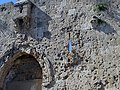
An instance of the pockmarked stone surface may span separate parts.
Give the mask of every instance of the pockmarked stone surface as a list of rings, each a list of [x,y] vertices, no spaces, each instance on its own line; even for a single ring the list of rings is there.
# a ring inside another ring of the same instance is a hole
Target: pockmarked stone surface
[[[11,3],[7,3],[0,5],[0,89],[5,89],[7,85],[7,82],[17,80],[26,80],[31,78],[33,79],[42,78],[42,90],[120,90],[120,0],[18,0],[16,4]],[[22,56],[28,57],[29,55],[33,59],[23,59],[17,60]],[[37,64],[29,63],[34,59]],[[69,52],[69,40],[71,40],[70,48],[71,52]],[[34,75],[28,73],[32,73],[35,71]],[[37,72],[41,70],[41,74]],[[24,76],[24,79],[19,77]],[[38,68],[40,65],[41,69]]]

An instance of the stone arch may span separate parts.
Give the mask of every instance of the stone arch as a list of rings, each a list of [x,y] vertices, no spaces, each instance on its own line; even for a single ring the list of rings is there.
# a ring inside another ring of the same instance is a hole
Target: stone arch
[[[40,65],[42,69],[42,77],[43,75],[42,80],[42,86],[45,87],[51,84],[51,82],[55,81],[53,79],[53,75],[51,74],[53,74],[51,65],[50,61],[46,58],[45,59],[45,55],[44,58],[42,54],[38,54],[35,50],[31,49],[28,50],[30,51],[26,50],[22,51],[20,50],[14,51],[14,52],[11,50],[9,50],[9,51],[10,53],[3,56],[3,57],[1,58],[5,60],[4,64],[0,67],[0,87],[3,87],[5,77],[9,71],[13,64],[13,63],[16,59],[17,58],[18,58],[23,55],[32,55],[37,61]],[[10,51],[12,51],[12,52],[11,52]]]
[[[15,56],[10,60],[8,61],[7,62],[4,66],[1,71],[1,76],[0,78],[2,79],[1,82],[1,86],[3,89],[4,90],[9,90],[7,89],[6,89],[8,82],[13,83],[13,81],[17,83],[18,83],[19,80],[19,84],[21,80],[22,82],[20,83],[23,83],[23,81],[28,81],[29,79],[29,83],[30,85],[30,80],[32,80],[32,83],[34,79],[35,81],[33,82],[37,82],[36,84],[40,83],[39,84],[42,82],[42,69],[40,65],[36,59],[31,55],[26,53],[22,53],[22,54]],[[40,87],[41,89],[41,85],[38,90],[40,89],[41,90]],[[36,88],[38,88],[37,86]]]

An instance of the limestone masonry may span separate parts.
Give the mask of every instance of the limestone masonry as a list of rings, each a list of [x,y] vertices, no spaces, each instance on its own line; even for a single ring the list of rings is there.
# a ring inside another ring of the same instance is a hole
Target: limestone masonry
[[[24,84],[28,87],[32,82],[36,89],[24,89],[27,88],[23,85],[20,90],[120,90],[120,0],[27,0],[18,0],[16,4],[14,4],[11,2],[0,5],[0,90],[14,90],[12,86],[16,86],[19,82],[18,86]],[[30,83],[21,83],[21,81],[27,81]],[[17,81],[16,85],[13,84]]]

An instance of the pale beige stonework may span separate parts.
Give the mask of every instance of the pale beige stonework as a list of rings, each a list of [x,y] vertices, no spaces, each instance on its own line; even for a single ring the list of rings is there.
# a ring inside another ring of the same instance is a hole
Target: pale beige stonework
[[[27,1],[14,4],[12,3],[8,3],[0,5],[0,87],[2,90],[4,85],[6,85],[4,82],[7,76],[11,69],[10,68],[14,66],[16,59],[23,55],[30,55],[35,58],[36,62],[38,62],[42,70],[42,90],[120,90],[120,0],[41,0],[36,3],[32,0],[31,2]],[[107,9],[100,11],[96,11],[97,7],[96,5],[100,5],[101,3],[107,7]],[[68,42],[70,38],[72,41],[72,51],[73,52],[69,53],[68,48]]]

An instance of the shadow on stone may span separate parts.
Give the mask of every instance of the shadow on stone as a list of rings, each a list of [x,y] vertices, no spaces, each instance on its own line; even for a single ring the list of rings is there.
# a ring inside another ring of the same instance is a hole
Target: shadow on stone
[[[101,19],[96,16],[93,16],[93,20],[91,20],[91,22],[93,29],[94,29],[100,32],[104,32],[106,34],[113,34],[113,33],[117,34],[118,33],[114,30],[113,26],[112,26],[105,21]]]
[[[117,25],[118,25],[119,28],[120,26],[120,13],[118,11],[112,10],[114,11],[110,10],[112,11],[107,12],[107,16],[105,17],[108,17],[113,20],[113,22]]]
[[[32,37],[36,39],[41,39],[45,37],[49,39],[51,38],[51,32],[48,30],[49,26],[49,21],[52,20],[51,17],[37,7],[35,6],[33,6],[33,9],[35,9],[31,11],[35,11],[34,10],[36,11],[36,16],[32,18],[33,20],[32,19],[33,26],[33,30],[31,30]],[[36,21],[33,21],[34,20]]]
[[[107,23],[104,23],[104,24],[98,27],[98,31],[100,32],[104,32],[106,34],[110,34],[115,33],[116,34],[117,33],[112,26]]]

